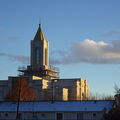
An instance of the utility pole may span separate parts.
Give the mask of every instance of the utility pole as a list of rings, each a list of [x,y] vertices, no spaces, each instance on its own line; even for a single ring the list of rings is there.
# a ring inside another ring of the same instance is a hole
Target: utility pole
[[[53,78],[51,86],[52,90],[52,102],[53,104],[55,100],[56,90],[56,84],[54,84],[58,81],[54,79]]]
[[[20,119],[19,112],[20,99],[21,93],[21,78],[19,76],[19,87],[18,85],[19,88],[18,93],[17,106],[16,116],[16,120],[19,120]]]
[[[52,85],[51,83],[52,87],[51,85],[52,89],[52,103],[54,103],[54,80],[52,80]]]

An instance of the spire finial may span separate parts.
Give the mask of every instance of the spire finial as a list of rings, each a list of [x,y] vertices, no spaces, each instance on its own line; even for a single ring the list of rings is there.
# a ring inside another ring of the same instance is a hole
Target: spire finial
[[[39,27],[41,27],[41,24],[39,22]]]
[[[41,23],[37,24],[39,25],[37,32],[34,38],[34,40],[46,40],[44,33],[42,32]]]
[[[39,20],[39,27],[41,27],[41,17]]]

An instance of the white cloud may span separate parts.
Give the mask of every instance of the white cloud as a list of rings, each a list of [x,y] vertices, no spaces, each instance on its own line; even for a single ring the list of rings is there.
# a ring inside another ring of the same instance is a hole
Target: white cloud
[[[93,40],[87,39],[82,42],[74,43],[73,43],[69,51],[70,52],[66,52],[64,53],[67,53],[63,55],[59,54],[58,55],[60,59],[58,59],[56,60],[58,64],[65,64],[78,63],[85,62],[95,64],[120,64],[120,41],[118,40],[114,41],[110,44],[111,43],[106,43],[102,41],[98,42],[97,42]],[[65,51],[63,51],[60,53],[64,52]],[[57,51],[56,53],[58,53]]]

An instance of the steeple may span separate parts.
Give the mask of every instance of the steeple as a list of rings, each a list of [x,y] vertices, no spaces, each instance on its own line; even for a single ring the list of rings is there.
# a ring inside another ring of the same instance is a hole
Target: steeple
[[[46,40],[44,33],[43,33],[41,28],[41,24],[40,23],[36,34],[34,38],[34,40]]]
[[[31,54],[30,58],[31,62],[30,61],[30,66],[28,66],[26,70],[18,70],[24,73],[24,75],[31,76],[36,76],[44,78],[58,78],[57,74],[58,72],[55,68],[50,66],[49,63],[49,43],[46,39],[43,32],[42,33],[41,25],[40,23],[36,34],[33,41],[32,39],[31,42]]]

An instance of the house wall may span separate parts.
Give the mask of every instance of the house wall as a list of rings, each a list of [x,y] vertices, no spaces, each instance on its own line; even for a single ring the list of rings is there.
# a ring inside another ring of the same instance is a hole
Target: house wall
[[[49,112],[40,112],[42,113],[38,112],[25,113],[27,112],[23,113],[22,114],[21,118],[25,120],[29,120],[27,119],[31,120],[35,119],[46,120],[55,120],[55,113]]]
[[[104,113],[102,112],[85,112],[83,115],[84,120],[104,120],[103,117]]]
[[[77,120],[77,113],[71,112],[66,113],[68,112],[62,114],[65,114],[63,116],[64,120]]]
[[[16,113],[14,112],[0,112],[0,120],[15,120],[16,118]]]
[[[41,120],[57,120],[57,113],[62,113],[63,115],[63,120],[104,120],[103,115],[104,115],[102,111],[100,112],[19,112],[20,118],[20,120],[32,120],[36,119]],[[16,112],[0,112],[0,120],[15,120],[16,118]],[[81,117],[78,116],[80,115]]]

